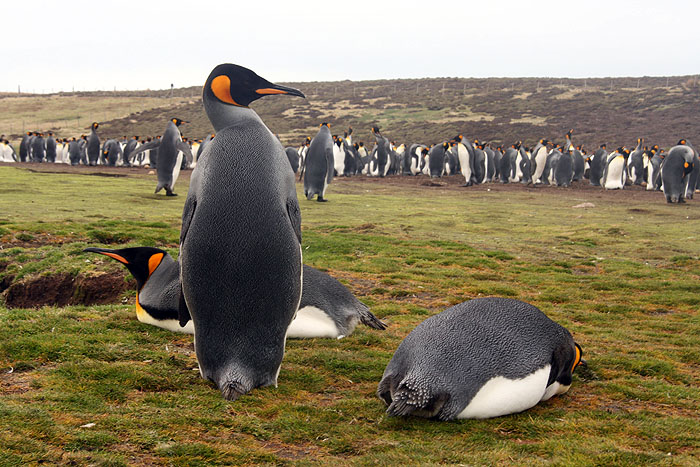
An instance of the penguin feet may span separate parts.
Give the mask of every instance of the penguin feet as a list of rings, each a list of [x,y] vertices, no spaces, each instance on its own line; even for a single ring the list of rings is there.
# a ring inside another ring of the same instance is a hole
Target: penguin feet
[[[170,197],[179,196],[176,193],[169,191],[171,192],[166,192],[166,196],[172,196]]]
[[[329,201],[321,196],[318,196],[317,201],[318,202],[327,202]]]

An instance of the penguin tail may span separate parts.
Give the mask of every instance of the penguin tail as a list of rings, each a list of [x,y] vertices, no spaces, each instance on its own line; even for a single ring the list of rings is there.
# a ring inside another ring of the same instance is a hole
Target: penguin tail
[[[383,330],[387,329],[387,325],[380,320],[372,313],[369,310],[365,305],[360,311],[360,321],[365,325],[370,327],[374,329]]]
[[[428,389],[419,385],[403,380],[392,394],[391,402],[386,412],[390,416],[406,416],[413,415],[428,418],[432,418],[437,417],[443,420],[443,416],[440,413],[450,397],[448,393],[434,394]]]
[[[225,400],[234,401],[242,395],[246,394],[248,391],[245,390],[242,384],[234,381],[227,381],[220,386],[220,390]]]

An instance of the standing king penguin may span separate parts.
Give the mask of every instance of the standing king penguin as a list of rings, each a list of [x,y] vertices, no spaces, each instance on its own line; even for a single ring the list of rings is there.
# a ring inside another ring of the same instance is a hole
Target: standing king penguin
[[[490,418],[523,411],[555,395],[567,392],[572,382],[572,372],[581,362],[582,351],[569,332],[532,305],[513,299],[490,297],[466,301],[429,318],[419,325],[402,341],[387,367],[378,388],[377,394],[388,406],[387,413],[392,416],[405,416],[410,415],[447,420],[470,418]]]
[[[178,118],[172,118],[168,123],[165,131],[160,139],[156,139],[151,142],[141,146],[130,154],[133,157],[144,151],[157,148],[158,152],[158,158],[156,168],[158,182],[155,191],[156,194],[164,188],[167,196],[177,196],[174,192],[174,185],[179,175],[182,165],[183,156],[189,162],[193,161],[192,153],[188,144],[183,141],[178,127],[183,123],[189,123]]]
[[[195,349],[202,377],[215,383],[225,399],[234,400],[256,387],[276,385],[284,353],[287,330],[299,306],[302,287],[301,219],[292,170],[282,145],[248,104],[266,95],[283,94],[305,97],[300,91],[271,83],[247,68],[232,64],[220,64],[212,70],[203,88],[203,103],[208,117],[216,131],[216,138],[208,144],[193,173],[183,212],[180,241],[181,295],[179,308],[181,326],[191,317],[196,335]]]
[[[334,165],[333,142],[330,130],[330,124],[325,122],[321,124],[318,132],[311,142],[305,160],[303,173],[304,187],[304,193],[308,201],[312,200],[314,195],[318,195],[317,202],[326,202],[325,193],[327,186],[332,182],[334,171]]]
[[[93,122],[91,126],[91,132],[87,139],[87,156],[89,165],[93,166],[98,164],[98,162],[100,155],[100,141],[99,136],[96,131],[99,126],[99,122]]]

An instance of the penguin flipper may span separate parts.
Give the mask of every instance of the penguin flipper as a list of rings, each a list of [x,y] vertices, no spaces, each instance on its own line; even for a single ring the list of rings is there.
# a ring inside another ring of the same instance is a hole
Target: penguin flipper
[[[182,286],[180,282],[179,287],[180,293],[179,293],[178,316],[180,327],[185,327],[187,323],[191,320],[191,316],[188,309],[182,289]]]
[[[372,313],[369,310],[365,305],[359,312],[360,316],[360,320],[363,324],[368,326],[374,329],[383,330],[387,329],[387,325],[380,320]]]
[[[194,214],[196,209],[196,205],[197,203],[195,197],[190,195],[187,199],[183,208],[182,223],[180,238],[180,246],[182,247]]]
[[[132,158],[137,155],[144,151],[156,148],[160,145],[160,140],[157,139],[142,145],[130,153],[129,157]]]
[[[334,174],[334,159],[333,152],[332,148],[325,150],[326,161],[328,169],[327,172],[327,176],[326,181],[329,185],[330,184],[333,178]]]
[[[186,158],[188,166],[191,165],[194,159],[189,145],[183,141],[178,141],[177,144],[177,149],[183,152]]]
[[[299,243],[301,243],[302,239],[301,228],[301,220],[300,209],[296,197],[292,198],[290,197],[287,201],[287,213]]]

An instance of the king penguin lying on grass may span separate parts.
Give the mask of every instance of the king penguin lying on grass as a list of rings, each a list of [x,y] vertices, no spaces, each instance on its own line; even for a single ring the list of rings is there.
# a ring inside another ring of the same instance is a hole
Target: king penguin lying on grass
[[[379,384],[377,394],[388,406],[387,413],[392,416],[416,416],[446,420],[470,418],[491,418],[524,411],[553,396],[568,391],[572,382],[572,372],[581,362],[581,349],[566,329],[550,319],[536,307],[517,300],[491,297],[471,300],[454,306],[422,322],[403,340],[389,363]]]
[[[341,283],[329,275],[305,264],[303,270],[302,298],[298,311],[288,330],[287,336],[291,338],[342,338],[351,335],[359,321],[374,329],[384,330],[386,326],[370,312],[368,307],[361,302]],[[180,327],[178,314],[179,286],[179,265],[165,250],[149,247],[136,247],[116,250],[89,247],[85,251],[97,253],[110,257],[125,265],[137,282],[136,310],[138,321],[173,331],[194,334],[194,327],[191,319]]]

